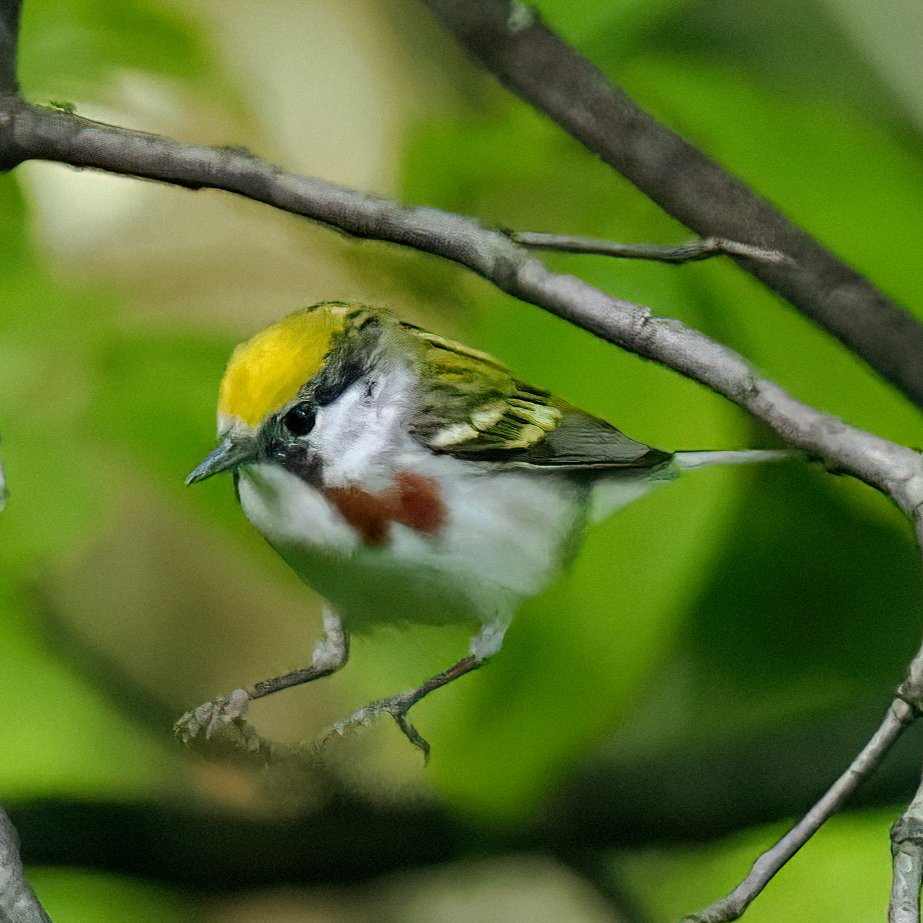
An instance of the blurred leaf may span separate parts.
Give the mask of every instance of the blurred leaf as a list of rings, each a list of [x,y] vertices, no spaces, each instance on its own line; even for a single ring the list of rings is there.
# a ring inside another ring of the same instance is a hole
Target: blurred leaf
[[[797,701],[801,707],[828,707],[843,701],[855,701],[872,691],[885,692],[897,684],[920,639],[916,616],[923,587],[923,577],[909,524],[882,499],[878,516],[852,501],[865,487],[818,472],[807,473],[794,465],[766,468],[726,537],[725,549],[691,620],[691,643],[701,661],[701,680],[711,701],[731,720],[735,707],[748,714]],[[732,686],[737,705],[727,701]]]
[[[916,52],[915,38],[923,27],[923,9],[914,4],[904,4],[894,11],[900,15],[882,16],[879,9],[869,6],[862,0],[823,0],[824,4],[846,32],[857,50],[875,71],[878,76],[891,87],[919,131],[923,123],[923,94],[921,90],[921,63]]]
[[[126,0],[115,9],[105,0],[50,0],[42,3],[28,3],[24,6],[19,58],[21,82],[26,93],[41,102],[44,95],[70,95],[79,99],[110,85],[121,71],[136,70],[187,80],[207,78],[214,62],[201,39],[198,23],[175,7],[152,0]]]
[[[499,95],[486,110],[460,114],[455,121],[437,119],[421,122],[406,147],[404,162],[404,198],[474,215],[485,223],[518,229],[543,230],[579,230],[600,236],[631,235],[632,226],[643,214],[649,232],[652,219],[660,233],[686,234],[677,222],[664,215],[628,183],[544,117],[520,103]],[[614,266],[628,271],[640,264],[582,257],[581,266]],[[535,194],[540,189],[554,190],[552,197]],[[451,162],[451,170],[441,168]]]
[[[0,599],[5,617],[0,622],[0,674],[4,679],[2,690],[7,705],[3,721],[4,748],[0,768],[0,786],[5,798],[33,798],[43,796],[79,795],[83,796],[147,794],[165,783],[173,762],[162,747],[153,744],[82,678],[75,674],[49,647],[39,627],[39,616],[27,593],[11,589],[4,581],[0,582]],[[170,742],[165,728],[164,743]]]
[[[97,388],[89,409],[92,431],[98,438],[132,453],[138,463],[179,483],[188,471],[214,446],[215,418],[218,386],[232,346],[222,338],[180,331],[127,330],[116,326],[96,354]]]
[[[26,235],[26,207],[18,181],[10,173],[0,175],[0,238],[3,242],[0,252],[0,270],[3,274],[4,291],[11,277],[27,272],[32,258]]]
[[[23,263],[19,273],[4,280],[4,298],[8,307],[0,341],[0,423],[4,438],[4,456],[10,499],[0,524],[4,539],[0,549],[4,576],[24,572],[45,556],[67,550],[81,532],[98,519],[105,501],[98,485],[97,458],[87,440],[82,419],[93,377],[87,356],[111,312],[111,304],[99,292],[68,289],[49,280],[39,266]]]
[[[30,869],[29,880],[52,919],[72,923],[122,923],[129,919],[141,919],[148,923],[190,923],[201,920],[201,910],[194,899],[155,885],[137,882],[126,878],[76,870],[50,869]]]
[[[131,329],[116,323],[93,356],[96,389],[87,407],[86,430],[128,477],[155,479],[170,491],[183,492],[183,503],[207,511],[209,518],[229,528],[237,539],[254,543],[231,490],[230,477],[216,478],[185,493],[184,477],[215,445],[215,420],[218,386],[233,344],[224,337],[184,331]]]
[[[17,274],[4,279],[5,316],[0,347],[0,411],[4,440],[4,463],[11,496],[0,520],[0,594],[4,616],[0,623],[0,676],[5,678],[4,758],[0,763],[0,785],[5,793],[23,796],[68,792],[86,794],[148,791],[163,780],[169,761],[49,649],[41,632],[34,597],[38,575],[55,561],[78,551],[102,520],[108,503],[106,463],[87,435],[83,416],[93,388],[92,355],[112,316],[110,299],[99,291],[83,291],[54,283],[36,264],[24,259]]]
[[[629,727],[608,742],[606,751],[626,759],[720,745],[767,727],[869,701],[883,711],[919,643],[918,609],[922,586],[917,554],[907,525],[897,511],[871,510],[855,496],[869,489],[792,463],[745,473],[745,501],[722,538],[701,593],[690,605],[686,632],[670,658],[649,678],[648,692],[633,715]],[[733,797],[734,780],[726,782],[729,797]],[[811,774],[810,765],[791,769]]]
[[[899,100],[843,27],[836,6],[820,0],[778,0],[770,5],[760,0],[700,0],[669,5],[656,15],[648,18],[632,49],[636,54],[658,55],[680,65],[729,67],[772,89],[787,100],[822,101],[877,119],[902,118]],[[618,44],[614,48],[605,33],[588,36],[587,52],[618,84],[626,80],[626,59]],[[884,21],[896,17],[875,17]]]
[[[701,7],[701,3],[692,4],[690,0],[620,0],[610,3],[600,3],[595,0],[540,0],[533,4],[551,28],[560,33],[568,42],[580,45],[601,45],[612,58],[621,58],[632,46],[650,25],[678,10]],[[600,59],[594,54],[591,58],[598,63]]]

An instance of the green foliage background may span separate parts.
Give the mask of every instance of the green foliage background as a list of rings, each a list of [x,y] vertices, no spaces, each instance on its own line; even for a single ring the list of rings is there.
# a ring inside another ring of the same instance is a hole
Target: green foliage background
[[[0,428],[11,498],[0,522],[0,671],[5,707],[0,802],[56,797],[151,799],[183,796],[236,806],[254,784],[188,758],[138,701],[170,713],[305,659],[319,625],[319,602],[262,544],[237,511],[227,482],[184,491],[181,478],[210,447],[216,385],[232,344],[297,305],[330,297],[374,301],[498,355],[524,375],[664,449],[774,444],[737,409],[691,382],[615,349],[432,258],[351,241],[220,193],[190,193],[38,164],[0,178]],[[691,474],[594,529],[572,573],[523,609],[492,667],[418,706],[416,721],[435,749],[428,771],[388,727],[343,745],[349,757],[337,771],[374,797],[437,799],[498,838],[528,822],[577,767],[601,753],[626,761],[733,742],[854,705],[885,703],[919,639],[920,578],[909,531],[894,510],[867,489],[812,467]],[[21,53],[23,90],[33,101],[71,100],[83,114],[207,143],[244,144],[284,166],[512,227],[666,244],[689,234],[566,136],[470,66],[426,14],[411,3],[266,4],[257,18],[246,3],[60,1],[25,4]],[[862,29],[851,5],[799,0],[623,0],[607,4],[542,0],[541,13],[649,110],[708,151],[910,309],[920,311],[923,187],[920,133],[923,99],[908,97],[891,61],[902,27]],[[550,263],[728,342],[804,400],[891,439],[919,446],[919,414],[843,349],[726,262],[675,268],[560,255]],[[887,829],[894,811],[853,813],[832,823],[747,915],[757,922],[808,911],[814,920],[881,919],[888,885]],[[366,700],[402,688],[444,667],[466,648],[459,631],[385,630],[357,642],[350,668],[325,684],[290,693],[254,712],[259,726],[286,739],[306,738]],[[776,831],[760,828],[705,847],[647,849],[612,859],[655,917],[677,916],[723,893]],[[86,872],[40,869],[32,876],[43,899],[60,920],[249,919],[242,909],[191,903],[187,894]],[[572,919],[598,919],[584,906]]]

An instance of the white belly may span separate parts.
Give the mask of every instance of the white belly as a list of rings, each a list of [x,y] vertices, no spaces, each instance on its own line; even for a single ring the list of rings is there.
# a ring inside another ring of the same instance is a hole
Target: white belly
[[[264,463],[240,469],[239,494],[244,513],[303,579],[328,599],[349,627],[402,620],[435,623],[472,621],[482,623],[510,616],[521,600],[538,592],[555,576],[569,542],[581,523],[582,498],[579,489],[556,475],[509,472],[484,474],[477,466],[441,455],[413,458],[414,471],[438,482],[446,508],[446,519],[436,534],[424,534],[399,523],[391,523],[384,543],[368,546],[322,493],[278,465]]]

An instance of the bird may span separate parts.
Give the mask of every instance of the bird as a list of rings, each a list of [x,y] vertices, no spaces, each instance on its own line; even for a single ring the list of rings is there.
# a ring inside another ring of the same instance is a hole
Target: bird
[[[541,592],[572,559],[588,525],[689,469],[713,464],[769,461],[787,457],[786,450],[668,452],[632,439],[613,426],[541,388],[526,383],[494,357],[411,324],[385,308],[329,300],[288,314],[235,348],[218,389],[218,446],[186,477],[187,485],[231,471],[242,512],[298,576],[324,597],[323,632],[306,667],[241,688],[190,710],[176,722],[175,732],[183,742],[237,729],[244,745],[253,747],[244,718],[251,701],[332,674],[347,663],[351,632],[362,633],[381,623],[471,624],[473,633],[466,656],[413,689],[367,704],[327,731],[326,738],[391,715],[408,740],[428,756],[429,744],[409,720],[408,711],[426,695],[481,667],[500,650],[509,622],[522,601]]]

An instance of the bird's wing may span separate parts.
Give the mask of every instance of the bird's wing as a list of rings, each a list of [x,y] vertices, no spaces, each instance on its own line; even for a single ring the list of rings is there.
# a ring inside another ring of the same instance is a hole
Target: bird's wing
[[[601,419],[589,415],[544,391],[521,382],[503,365],[490,356],[416,328],[410,328],[420,345],[424,369],[422,391],[412,429],[416,438],[436,453],[521,467],[605,473],[614,469],[649,468],[664,464],[672,455],[633,440]]]

